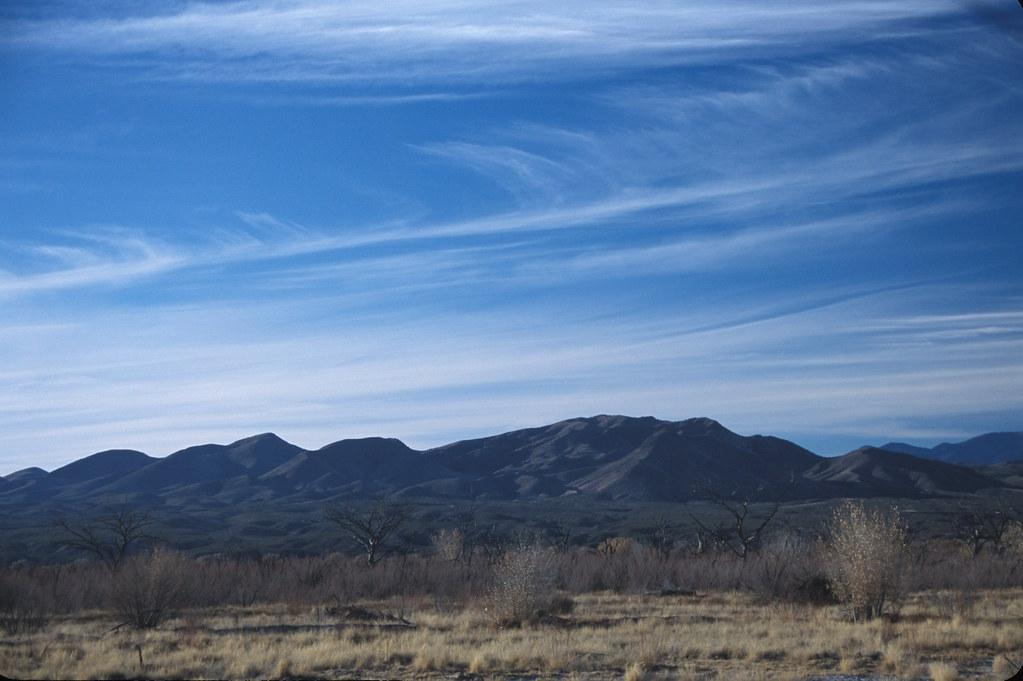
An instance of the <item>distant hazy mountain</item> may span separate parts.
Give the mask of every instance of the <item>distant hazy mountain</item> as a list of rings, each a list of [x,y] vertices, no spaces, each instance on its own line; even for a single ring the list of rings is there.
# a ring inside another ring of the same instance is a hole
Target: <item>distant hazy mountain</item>
[[[914,456],[871,447],[864,447],[845,455],[822,461],[806,472],[806,478],[832,485],[836,496],[862,496],[869,489],[874,496],[939,496],[972,493],[991,487],[991,479],[971,469],[943,462],[923,459]],[[907,490],[915,490],[916,494],[906,494]]]
[[[981,435],[959,443],[943,443],[931,448],[918,447],[904,443],[893,442],[883,445],[880,449],[914,455],[919,457],[973,466],[998,464],[1016,460],[1023,460],[1023,432],[1001,432]]]
[[[811,499],[888,496],[909,497],[960,495],[1003,485],[995,478],[964,467],[883,449],[866,448],[835,458],[823,458],[791,442],[770,436],[740,436],[708,417],[671,422],[648,417],[595,416],[451,444],[420,452],[395,439],[373,438],[340,441],[313,451],[304,450],[270,433],[254,436],[228,445],[200,444],[158,459],[129,449],[100,452],[48,473],[35,467],[0,478],[0,504],[73,503],[132,499],[179,506],[227,508],[236,503],[280,500],[313,501],[339,497],[354,498],[382,495],[459,500],[509,500],[585,496],[597,499],[633,502],[689,500],[710,489],[722,494],[737,492],[761,499]]]

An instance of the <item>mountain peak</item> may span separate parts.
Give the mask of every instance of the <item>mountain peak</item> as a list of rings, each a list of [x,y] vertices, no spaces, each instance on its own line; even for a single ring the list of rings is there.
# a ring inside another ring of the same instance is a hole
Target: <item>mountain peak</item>
[[[304,450],[299,447],[288,442],[273,433],[262,433],[234,442],[226,447],[228,459],[234,463],[239,465],[254,475],[261,475],[283,464]]]
[[[252,444],[260,443],[275,444],[291,444],[272,432],[266,432],[249,436],[238,440],[226,446],[230,448]]]
[[[724,428],[723,424],[712,418],[703,416],[701,417],[692,417],[681,421],[680,423],[704,426],[710,428]]]
[[[54,480],[79,481],[129,473],[157,460],[142,452],[134,450],[115,449],[102,451],[78,460],[57,469],[51,473]]]
[[[30,467],[13,472],[4,477],[8,482],[25,481],[43,478],[49,475],[46,471],[38,467]]]
[[[329,444],[321,448],[320,452],[334,456],[344,456],[355,452],[364,453],[370,453],[378,455],[403,454],[413,451],[401,439],[375,436],[359,438],[347,438]]]
[[[696,417],[679,421],[678,425],[680,432],[689,435],[726,436],[737,436],[737,434],[730,430],[714,419],[707,417]]]

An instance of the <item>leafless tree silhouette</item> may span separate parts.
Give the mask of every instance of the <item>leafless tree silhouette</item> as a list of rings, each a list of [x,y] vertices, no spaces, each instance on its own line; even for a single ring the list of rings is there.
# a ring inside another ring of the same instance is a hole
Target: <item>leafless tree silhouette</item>
[[[647,533],[647,542],[654,551],[662,558],[668,558],[675,547],[678,528],[667,519],[669,518],[661,516],[656,518],[652,527],[650,527]]]
[[[725,546],[737,556],[744,559],[758,546],[766,529],[774,519],[779,509],[779,503],[776,501],[769,504],[764,515],[755,520],[751,513],[754,502],[751,495],[741,493],[737,490],[726,496],[709,486],[697,486],[694,490],[697,496],[711,502],[730,516],[730,523],[711,528],[690,511],[689,516],[697,526],[698,550],[702,552],[711,543]]]
[[[1019,514],[1003,503],[993,508],[977,509],[968,509],[961,506],[955,520],[957,536],[970,548],[972,555],[976,558],[987,546],[999,555],[1004,551],[1009,532],[1015,525],[1021,522]]]
[[[112,571],[116,570],[124,561],[131,550],[145,541],[153,539],[146,529],[153,523],[149,512],[140,511],[124,504],[106,513],[87,520],[75,521],[63,516],[56,517],[54,523],[64,536],[61,542],[66,546],[89,554],[99,560]]]
[[[367,563],[371,568],[378,563],[396,533],[407,523],[411,516],[409,510],[403,506],[381,502],[365,509],[360,509],[352,505],[330,506],[325,509],[325,516],[365,552]]]

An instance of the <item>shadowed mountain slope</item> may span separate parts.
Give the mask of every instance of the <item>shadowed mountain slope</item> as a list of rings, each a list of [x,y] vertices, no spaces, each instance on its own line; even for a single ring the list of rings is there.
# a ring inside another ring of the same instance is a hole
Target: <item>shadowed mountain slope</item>
[[[393,492],[426,480],[449,477],[454,474],[441,465],[425,458],[421,453],[411,449],[398,439],[372,437],[338,441],[315,451],[304,451],[262,476],[261,480],[280,489],[331,491],[355,495]]]
[[[529,496],[536,493],[546,496],[569,493],[596,494],[610,499],[680,501],[694,497],[694,487],[709,486],[726,489],[767,487],[787,496],[794,494],[784,486],[820,459],[816,455],[790,442],[771,437],[742,437],[709,418],[697,418],[674,423],[648,417],[599,416],[564,421],[541,428],[527,429],[486,438],[459,442],[426,452],[426,456],[463,475],[475,477],[477,486],[483,488],[488,480],[505,482],[487,491],[492,496]]]
[[[893,442],[883,445],[881,449],[947,462],[974,466],[998,464],[1016,460],[1023,460],[1023,432],[1000,432],[981,435],[959,443],[943,443],[931,448],[918,447],[904,443]]]

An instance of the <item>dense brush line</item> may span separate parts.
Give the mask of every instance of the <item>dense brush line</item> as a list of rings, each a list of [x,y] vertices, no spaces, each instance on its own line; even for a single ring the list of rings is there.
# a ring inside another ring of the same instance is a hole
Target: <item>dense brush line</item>
[[[0,619],[8,630],[41,623],[48,617],[95,610],[119,613],[125,623],[143,627],[159,621],[149,610],[155,607],[167,612],[187,608],[284,604],[307,607],[335,607],[363,600],[397,600],[429,597],[439,605],[458,607],[514,600],[517,595],[499,591],[505,583],[524,592],[531,608],[544,608],[544,594],[578,594],[602,591],[624,593],[698,591],[750,591],[771,602],[826,602],[833,599],[833,576],[827,567],[833,559],[830,546],[779,538],[743,559],[730,552],[667,551],[624,538],[594,548],[561,548],[537,545],[514,547],[499,555],[454,556],[440,552],[388,555],[370,567],[362,556],[336,554],[308,557],[267,555],[258,557],[205,556],[191,557],[163,549],[135,555],[113,568],[98,561],[46,566],[10,566],[0,569]],[[930,540],[905,547],[900,591],[942,590],[967,594],[983,589],[1023,586],[1019,555],[987,551],[975,556],[954,541]]]

